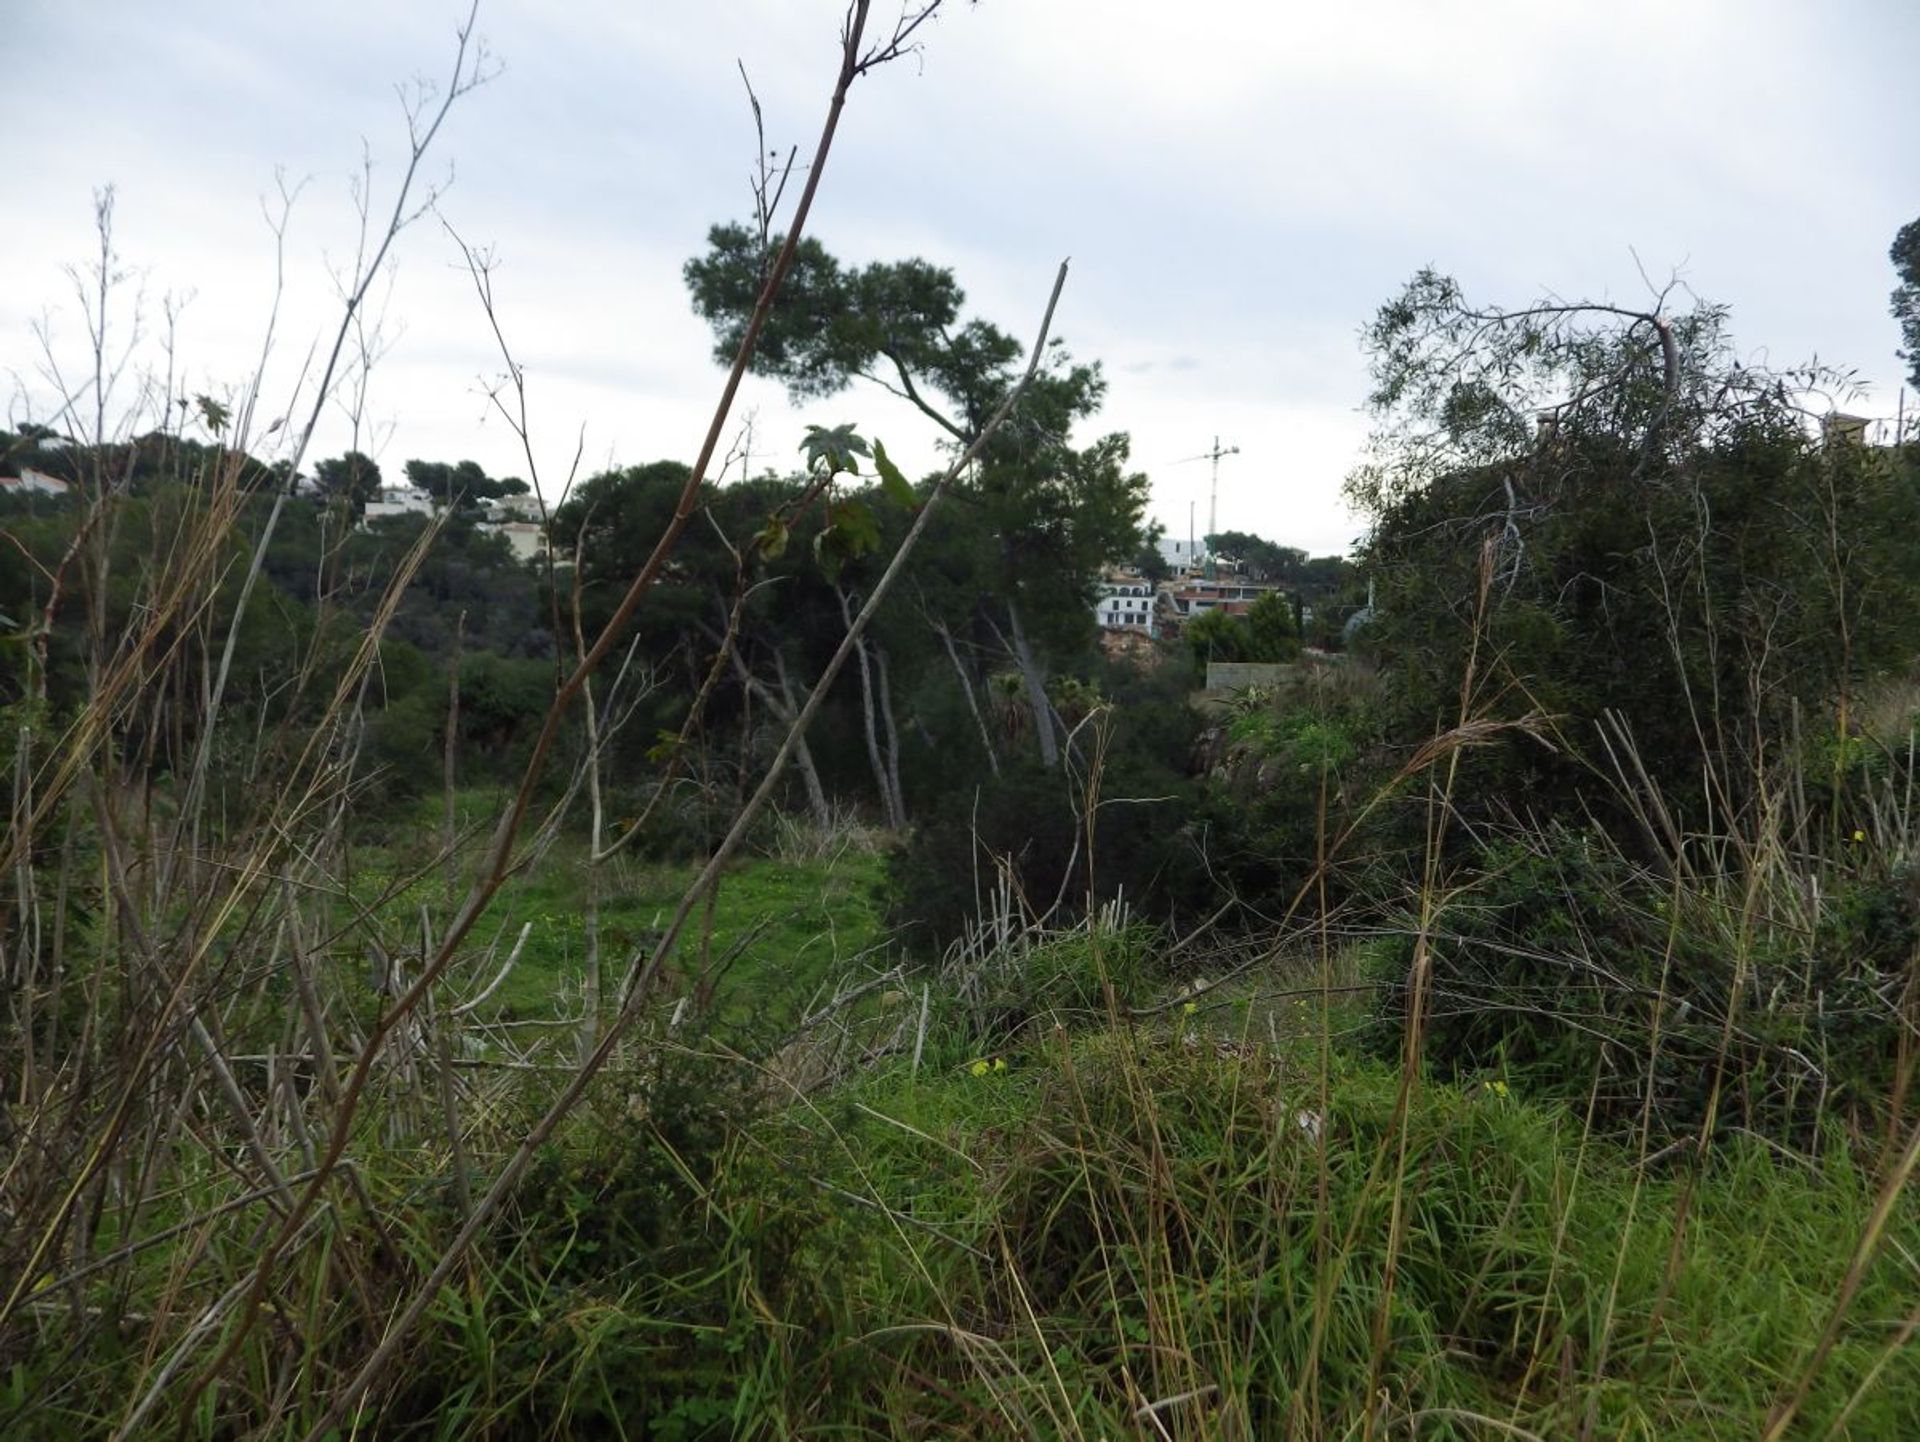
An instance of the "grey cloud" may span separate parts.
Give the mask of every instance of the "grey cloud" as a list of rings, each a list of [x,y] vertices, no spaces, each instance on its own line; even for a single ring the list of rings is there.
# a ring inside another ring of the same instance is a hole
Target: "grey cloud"
[[[849,258],[921,254],[953,267],[981,314],[1024,334],[1060,256],[1076,260],[1058,324],[1077,355],[1110,361],[1106,427],[1132,430],[1142,462],[1197,453],[1217,431],[1244,448],[1221,497],[1250,527],[1316,546],[1353,534],[1337,493],[1364,434],[1358,328],[1416,267],[1432,260],[1487,298],[1520,300],[1541,291],[1634,293],[1632,246],[1657,272],[1684,259],[1700,292],[1733,305],[1738,339],[1787,358],[1817,351],[1859,364],[1889,407],[1896,377],[1884,247],[1915,208],[1909,150],[1920,116],[1905,57],[1920,52],[1920,7],[1842,0],[1816,10],[1778,0],[1458,7],[1400,0],[1328,8],[1227,2],[1193,15],[1155,0],[1028,0],[952,11],[928,36],[923,56],[862,81],[822,186],[814,233]],[[456,108],[431,165],[455,164],[443,210],[470,242],[500,245],[503,310],[560,451],[583,420],[606,446],[644,457],[691,448],[717,385],[706,336],[687,311],[677,272],[711,221],[744,214],[754,138],[734,60],[747,64],[775,143],[809,145],[825,99],[839,0],[666,7],[484,0],[479,24],[505,69]],[[37,1],[12,31],[22,56],[89,55],[87,104],[74,106],[56,65],[24,63],[0,95],[0,132],[18,140],[17,188],[48,200],[7,240],[0,371],[33,372],[29,318],[67,294],[57,264],[87,253],[87,187],[123,180],[122,255],[155,264],[150,287],[198,289],[196,370],[233,376],[251,364],[270,249],[255,208],[279,164],[313,176],[288,254],[302,337],[319,328],[330,286],[320,258],[350,253],[346,184],[365,137],[384,188],[404,158],[392,83],[444,71],[463,0],[346,0],[322,10],[185,0],[161,13],[135,0]],[[402,239],[393,319],[406,330],[373,404],[394,422],[392,453],[465,455],[514,470],[502,426],[476,432],[473,378],[498,368],[449,244],[429,218]],[[869,391],[827,402],[833,418],[882,425],[904,455],[935,455],[918,417]],[[790,449],[803,421],[775,388],[755,388],[763,445]],[[1162,518],[1183,528],[1193,476],[1155,469]],[[1200,37],[1206,63],[1173,63]]]

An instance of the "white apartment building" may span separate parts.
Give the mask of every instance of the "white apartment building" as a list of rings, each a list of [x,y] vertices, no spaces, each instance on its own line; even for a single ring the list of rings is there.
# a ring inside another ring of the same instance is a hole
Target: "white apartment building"
[[[1143,579],[1111,579],[1101,582],[1095,609],[1096,622],[1101,628],[1142,632],[1151,638],[1157,635],[1155,586]]]
[[[1203,542],[1176,539],[1163,535],[1158,542],[1159,553],[1166,564],[1176,575],[1199,567],[1205,561],[1206,549]]]

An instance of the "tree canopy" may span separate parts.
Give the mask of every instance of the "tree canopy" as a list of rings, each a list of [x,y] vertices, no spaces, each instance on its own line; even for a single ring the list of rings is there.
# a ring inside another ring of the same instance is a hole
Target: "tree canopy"
[[[430,495],[441,505],[452,505],[459,501],[471,504],[530,492],[527,483],[519,478],[491,479],[477,462],[466,460],[451,464],[413,459],[405,463],[404,472],[410,484]]]
[[[1889,252],[1900,283],[1891,295],[1891,312],[1902,329],[1903,348],[1898,354],[1908,363],[1910,384],[1920,390],[1920,217],[1898,230]]]
[[[371,458],[355,450],[350,450],[339,457],[321,460],[315,466],[315,481],[325,496],[344,502],[350,512],[357,517],[363,512],[367,503],[377,498],[382,484],[381,470]]]
[[[1134,558],[1148,495],[1147,477],[1131,469],[1128,437],[1114,432],[1076,446],[1073,429],[1097,413],[1106,390],[1098,364],[1075,362],[1057,340],[1010,418],[956,489],[955,501],[975,511],[998,556],[990,592],[1004,612],[1012,651],[1023,676],[1044,758],[1055,758],[1053,714],[1045,695],[1043,652],[1063,653],[1084,645],[1090,635],[1093,587],[1103,566]],[[825,397],[864,379],[910,401],[957,447],[971,437],[1019,379],[1022,345],[1010,334],[982,318],[962,319],[965,296],[950,270],[919,259],[846,267],[816,240],[806,240],[767,321],[753,362],[756,372],[782,381],[796,400]],[[688,261],[684,273],[694,307],[714,330],[716,357],[735,352],[772,257],[766,243],[744,225],[717,225],[710,230],[708,251]]]
[[[1410,725],[1450,724],[1460,710],[1465,679],[1479,669],[1475,699],[1502,713],[1560,716],[1562,751],[1533,748],[1519,758],[1539,781],[1585,788],[1581,759],[1599,723],[1630,734],[1652,774],[1699,786],[1707,737],[1723,805],[1742,784],[1732,758],[1756,755],[1793,713],[1833,716],[1844,732],[1849,698],[1864,681],[1912,655],[1914,493],[1889,456],[1864,447],[1822,447],[1791,398],[1820,379],[1820,372],[1765,373],[1736,361],[1720,308],[1700,304],[1680,314],[1556,300],[1515,309],[1473,305],[1451,280],[1423,271],[1368,331],[1375,377],[1373,461],[1354,475],[1349,492],[1374,523],[1363,561],[1380,594],[1365,643],[1395,659],[1394,679]]]

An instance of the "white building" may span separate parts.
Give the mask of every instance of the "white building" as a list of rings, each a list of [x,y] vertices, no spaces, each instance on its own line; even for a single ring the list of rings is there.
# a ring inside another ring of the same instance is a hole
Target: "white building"
[[[500,535],[506,539],[516,559],[523,563],[532,561],[546,552],[547,542],[544,530],[536,521],[511,521],[506,523],[485,525],[481,528],[489,534]]]
[[[1145,580],[1114,579],[1101,582],[1095,609],[1096,621],[1101,628],[1139,631],[1152,638],[1159,633],[1155,617],[1155,587]]]
[[[407,515],[431,516],[436,509],[434,500],[427,492],[409,487],[383,487],[376,498],[368,502],[364,509],[363,520],[367,523],[384,518]]]
[[[65,481],[38,471],[23,468],[18,477],[0,477],[0,492],[10,496],[21,496],[34,495],[59,497],[68,494],[69,486]]]
[[[501,523],[517,521],[524,522],[538,521],[541,517],[541,506],[539,498],[530,492],[487,499],[481,505],[490,521]]]
[[[1158,542],[1159,553],[1168,567],[1177,574],[1198,568],[1204,561],[1206,554],[1204,543],[1187,540],[1179,540],[1163,535]]]

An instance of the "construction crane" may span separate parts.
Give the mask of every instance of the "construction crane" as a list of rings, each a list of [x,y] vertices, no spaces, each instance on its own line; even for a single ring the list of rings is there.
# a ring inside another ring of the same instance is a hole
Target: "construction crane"
[[[1219,462],[1224,457],[1241,453],[1237,445],[1223,447],[1217,434],[1209,451],[1183,460],[1179,465],[1202,460],[1211,461],[1211,476],[1209,510],[1209,523],[1205,535],[1209,537],[1218,534],[1217,517]]]

